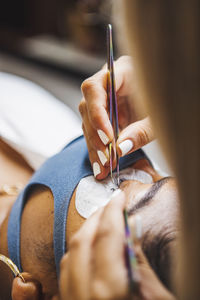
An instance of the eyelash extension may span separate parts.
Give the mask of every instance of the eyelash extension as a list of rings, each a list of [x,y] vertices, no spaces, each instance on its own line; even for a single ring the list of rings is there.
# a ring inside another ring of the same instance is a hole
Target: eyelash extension
[[[119,185],[123,182],[127,180],[126,178],[120,178],[119,181]],[[116,183],[116,188],[111,188],[112,193],[113,192],[118,189],[118,187]]]
[[[115,188],[111,188],[112,193],[113,192],[117,190],[119,188],[117,187]]]
[[[124,178],[120,178],[119,181],[120,184],[128,179]]]

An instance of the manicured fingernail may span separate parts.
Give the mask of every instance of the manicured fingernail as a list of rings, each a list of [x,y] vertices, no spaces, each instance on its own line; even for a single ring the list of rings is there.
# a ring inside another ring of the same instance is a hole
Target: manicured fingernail
[[[95,177],[101,173],[101,170],[99,164],[96,162],[94,162],[93,165],[93,172]]]
[[[126,140],[120,143],[119,146],[120,149],[122,153],[122,156],[126,155],[133,147],[134,146],[132,140],[128,140],[130,139]]]
[[[100,160],[102,165],[104,166],[105,165],[107,161],[107,157],[105,155],[102,151],[98,150],[97,152],[99,159]]]
[[[135,219],[135,234],[137,239],[141,239],[142,235],[142,219],[140,215],[137,215]]]
[[[100,138],[104,145],[107,145],[109,141],[109,139],[107,135],[101,130],[99,130],[101,129],[97,130],[97,132]]]

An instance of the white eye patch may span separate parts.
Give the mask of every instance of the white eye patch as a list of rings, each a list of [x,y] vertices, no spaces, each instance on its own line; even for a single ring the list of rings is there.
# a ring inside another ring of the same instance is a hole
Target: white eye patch
[[[76,209],[81,216],[87,219],[93,213],[99,208],[106,205],[109,201],[111,194],[117,189],[117,185],[113,183],[110,177],[107,178],[101,181],[97,181],[92,175],[88,177],[82,178],[77,187],[76,193],[75,204]],[[127,180],[136,180],[141,182],[145,184],[149,184],[153,182],[152,177],[147,173],[143,171],[131,168],[128,168],[120,171],[120,182]],[[115,175],[117,173],[114,173],[114,177]]]

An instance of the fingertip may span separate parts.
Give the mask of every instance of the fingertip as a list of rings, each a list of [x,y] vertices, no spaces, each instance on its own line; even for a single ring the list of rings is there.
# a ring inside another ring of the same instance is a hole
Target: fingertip
[[[97,154],[100,161],[103,167],[107,164],[109,160],[107,156],[103,151],[99,150],[97,150]]]
[[[23,273],[23,276],[25,280],[25,283],[20,277],[16,277],[13,281],[12,290],[12,299],[15,300],[19,300],[17,299],[24,300],[40,299],[40,298],[42,294],[42,288],[40,283],[36,280],[29,274],[27,273]]]
[[[94,113],[90,111],[89,116],[90,122],[94,129],[97,133],[100,140],[105,146],[112,142],[113,138],[113,129],[110,123],[107,113],[105,109],[101,109],[101,111],[95,111],[95,113]]]
[[[101,174],[101,170],[100,166],[98,162],[94,162],[92,166],[93,166],[93,173],[95,178],[98,179],[100,174]]]
[[[97,129],[97,132],[100,139],[104,145],[107,145],[109,143],[110,139],[106,133],[102,130],[101,129]]]
[[[117,152],[120,158],[121,157],[122,157],[133,151],[134,147],[134,144],[132,140],[131,139],[127,139],[121,142],[118,142],[117,147]]]
[[[109,168],[107,167],[100,167],[100,164],[98,162],[94,162],[93,165],[93,171],[95,179],[99,180],[103,180],[104,179],[108,176],[109,172]]]

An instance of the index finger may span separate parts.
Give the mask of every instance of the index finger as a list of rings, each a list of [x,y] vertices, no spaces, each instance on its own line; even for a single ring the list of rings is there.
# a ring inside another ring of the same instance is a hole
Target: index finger
[[[108,75],[107,70],[103,69],[91,77],[87,79],[82,83],[81,87],[87,106],[88,114],[90,122],[94,129],[96,129],[102,141],[105,145],[112,141],[113,137],[113,130],[109,118],[108,114],[107,91],[107,77]]]
[[[72,238],[69,243],[67,256],[65,255],[61,262],[61,270],[60,283],[62,296],[62,299],[74,299],[85,300],[90,298],[89,295],[91,276],[91,257],[92,245],[95,234],[98,227],[101,214],[102,210],[100,209],[88,219],[86,221],[79,230]]]
[[[113,137],[113,130],[109,119],[108,112],[107,87],[107,82],[108,72],[105,65],[104,68],[91,77],[87,79],[83,82],[81,87],[87,106],[88,114],[90,122],[93,127],[98,133],[100,138],[105,145],[112,141]],[[129,57],[123,56],[118,59],[114,64],[115,78],[115,84],[117,96],[125,96],[131,94],[132,78],[132,68],[131,61]]]

